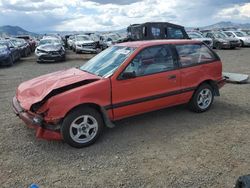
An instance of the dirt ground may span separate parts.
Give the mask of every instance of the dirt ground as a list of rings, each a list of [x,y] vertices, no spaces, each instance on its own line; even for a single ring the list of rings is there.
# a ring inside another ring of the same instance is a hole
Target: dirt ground
[[[103,136],[93,145],[87,148],[75,149],[62,142],[41,140],[35,138],[34,130],[27,128],[21,120],[12,113],[11,101],[17,87],[21,82],[46,73],[83,64],[91,56],[87,55],[74,55],[71,51],[67,61],[62,63],[37,64],[33,56],[24,59],[10,68],[0,68],[0,161],[0,187],[28,187],[31,183],[35,183],[42,187],[131,187],[171,187],[182,188],[189,187],[196,188],[201,187],[232,188],[239,175],[250,174],[250,84],[240,85],[227,84],[221,91],[221,96],[216,98],[211,110],[205,113],[199,114],[188,111],[185,105],[153,112],[120,121],[115,128],[105,130]],[[218,52],[223,61],[225,71],[246,73],[250,76],[250,47],[236,50],[222,50]]]

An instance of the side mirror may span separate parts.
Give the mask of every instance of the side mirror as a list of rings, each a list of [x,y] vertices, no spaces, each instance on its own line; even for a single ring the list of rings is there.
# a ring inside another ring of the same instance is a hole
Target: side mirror
[[[128,79],[136,78],[136,75],[134,71],[132,72],[123,72],[121,75],[119,80]]]

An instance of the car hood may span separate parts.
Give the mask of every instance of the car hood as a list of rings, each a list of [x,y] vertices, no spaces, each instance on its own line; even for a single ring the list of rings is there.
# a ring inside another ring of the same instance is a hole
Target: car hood
[[[229,38],[218,38],[216,39],[220,42],[229,42],[233,39]]]
[[[8,51],[9,50],[5,47],[0,46],[0,55],[4,55],[3,54],[5,55]]]
[[[57,51],[61,49],[63,47],[59,44],[44,44],[46,45],[41,45],[37,47],[37,49],[45,51]]]
[[[237,37],[237,38],[245,41],[247,41],[245,40],[250,41],[250,37],[246,36],[242,37]]]
[[[76,68],[73,68],[65,70],[59,71],[38,77],[22,83],[18,86],[16,93],[17,100],[21,103],[20,104],[24,109],[29,110],[33,104],[38,103],[44,100],[45,99],[47,100],[49,95],[50,97],[53,92],[53,95],[61,93],[74,88],[79,87],[98,80],[101,78],[97,76],[89,73],[88,73]]]
[[[212,39],[210,38],[193,38],[193,40],[204,41],[211,41],[212,43]]]
[[[76,45],[89,44],[91,44],[95,42],[93,40],[89,40],[87,41],[79,41],[75,42],[76,44]]]

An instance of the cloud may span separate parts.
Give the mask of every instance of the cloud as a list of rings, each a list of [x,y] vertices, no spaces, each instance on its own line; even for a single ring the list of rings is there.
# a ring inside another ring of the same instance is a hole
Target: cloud
[[[0,25],[18,25],[32,31],[57,30],[80,31],[80,30],[89,31],[99,30],[103,31],[108,30],[114,30],[124,28],[131,24],[153,21],[162,21],[171,22],[182,25],[195,27],[207,25],[224,20],[229,20],[246,21],[249,17],[249,13],[250,9],[249,4],[249,0],[195,0],[191,1],[183,0],[122,0],[119,1],[111,0],[31,0],[0,0]]]
[[[235,5],[232,7],[226,8],[220,11],[216,16],[224,19],[239,20],[245,21],[249,21],[250,17],[250,3],[244,3],[246,4]]]
[[[92,0],[90,1],[96,2],[102,4],[114,4],[123,5],[130,4],[141,1],[143,0],[118,0],[120,1],[114,0]]]

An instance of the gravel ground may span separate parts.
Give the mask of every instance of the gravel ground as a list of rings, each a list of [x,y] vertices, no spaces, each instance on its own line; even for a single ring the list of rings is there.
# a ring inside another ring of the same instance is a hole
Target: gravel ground
[[[43,74],[74,66],[80,65],[91,55],[74,55],[71,51],[67,61],[62,63],[40,64],[35,63],[34,56],[26,58],[12,67],[0,69],[0,105],[1,109],[0,118],[1,125],[0,130],[0,181],[1,187],[27,187],[32,183],[36,183],[41,187],[148,187],[199,187],[232,188],[238,176],[250,173],[250,139],[249,135],[250,129],[250,84],[240,85],[227,84],[221,91],[221,97],[216,98],[213,107],[206,113],[198,114],[188,111],[185,105],[153,112],[120,121],[115,128],[105,130],[103,136],[93,145],[87,148],[75,149],[62,142],[41,140],[35,138],[34,130],[27,128],[22,121],[13,114],[11,106],[11,101],[17,87],[21,82]],[[218,52],[224,63],[224,71],[245,73],[250,75],[250,48],[245,48],[237,50],[222,50]]]

